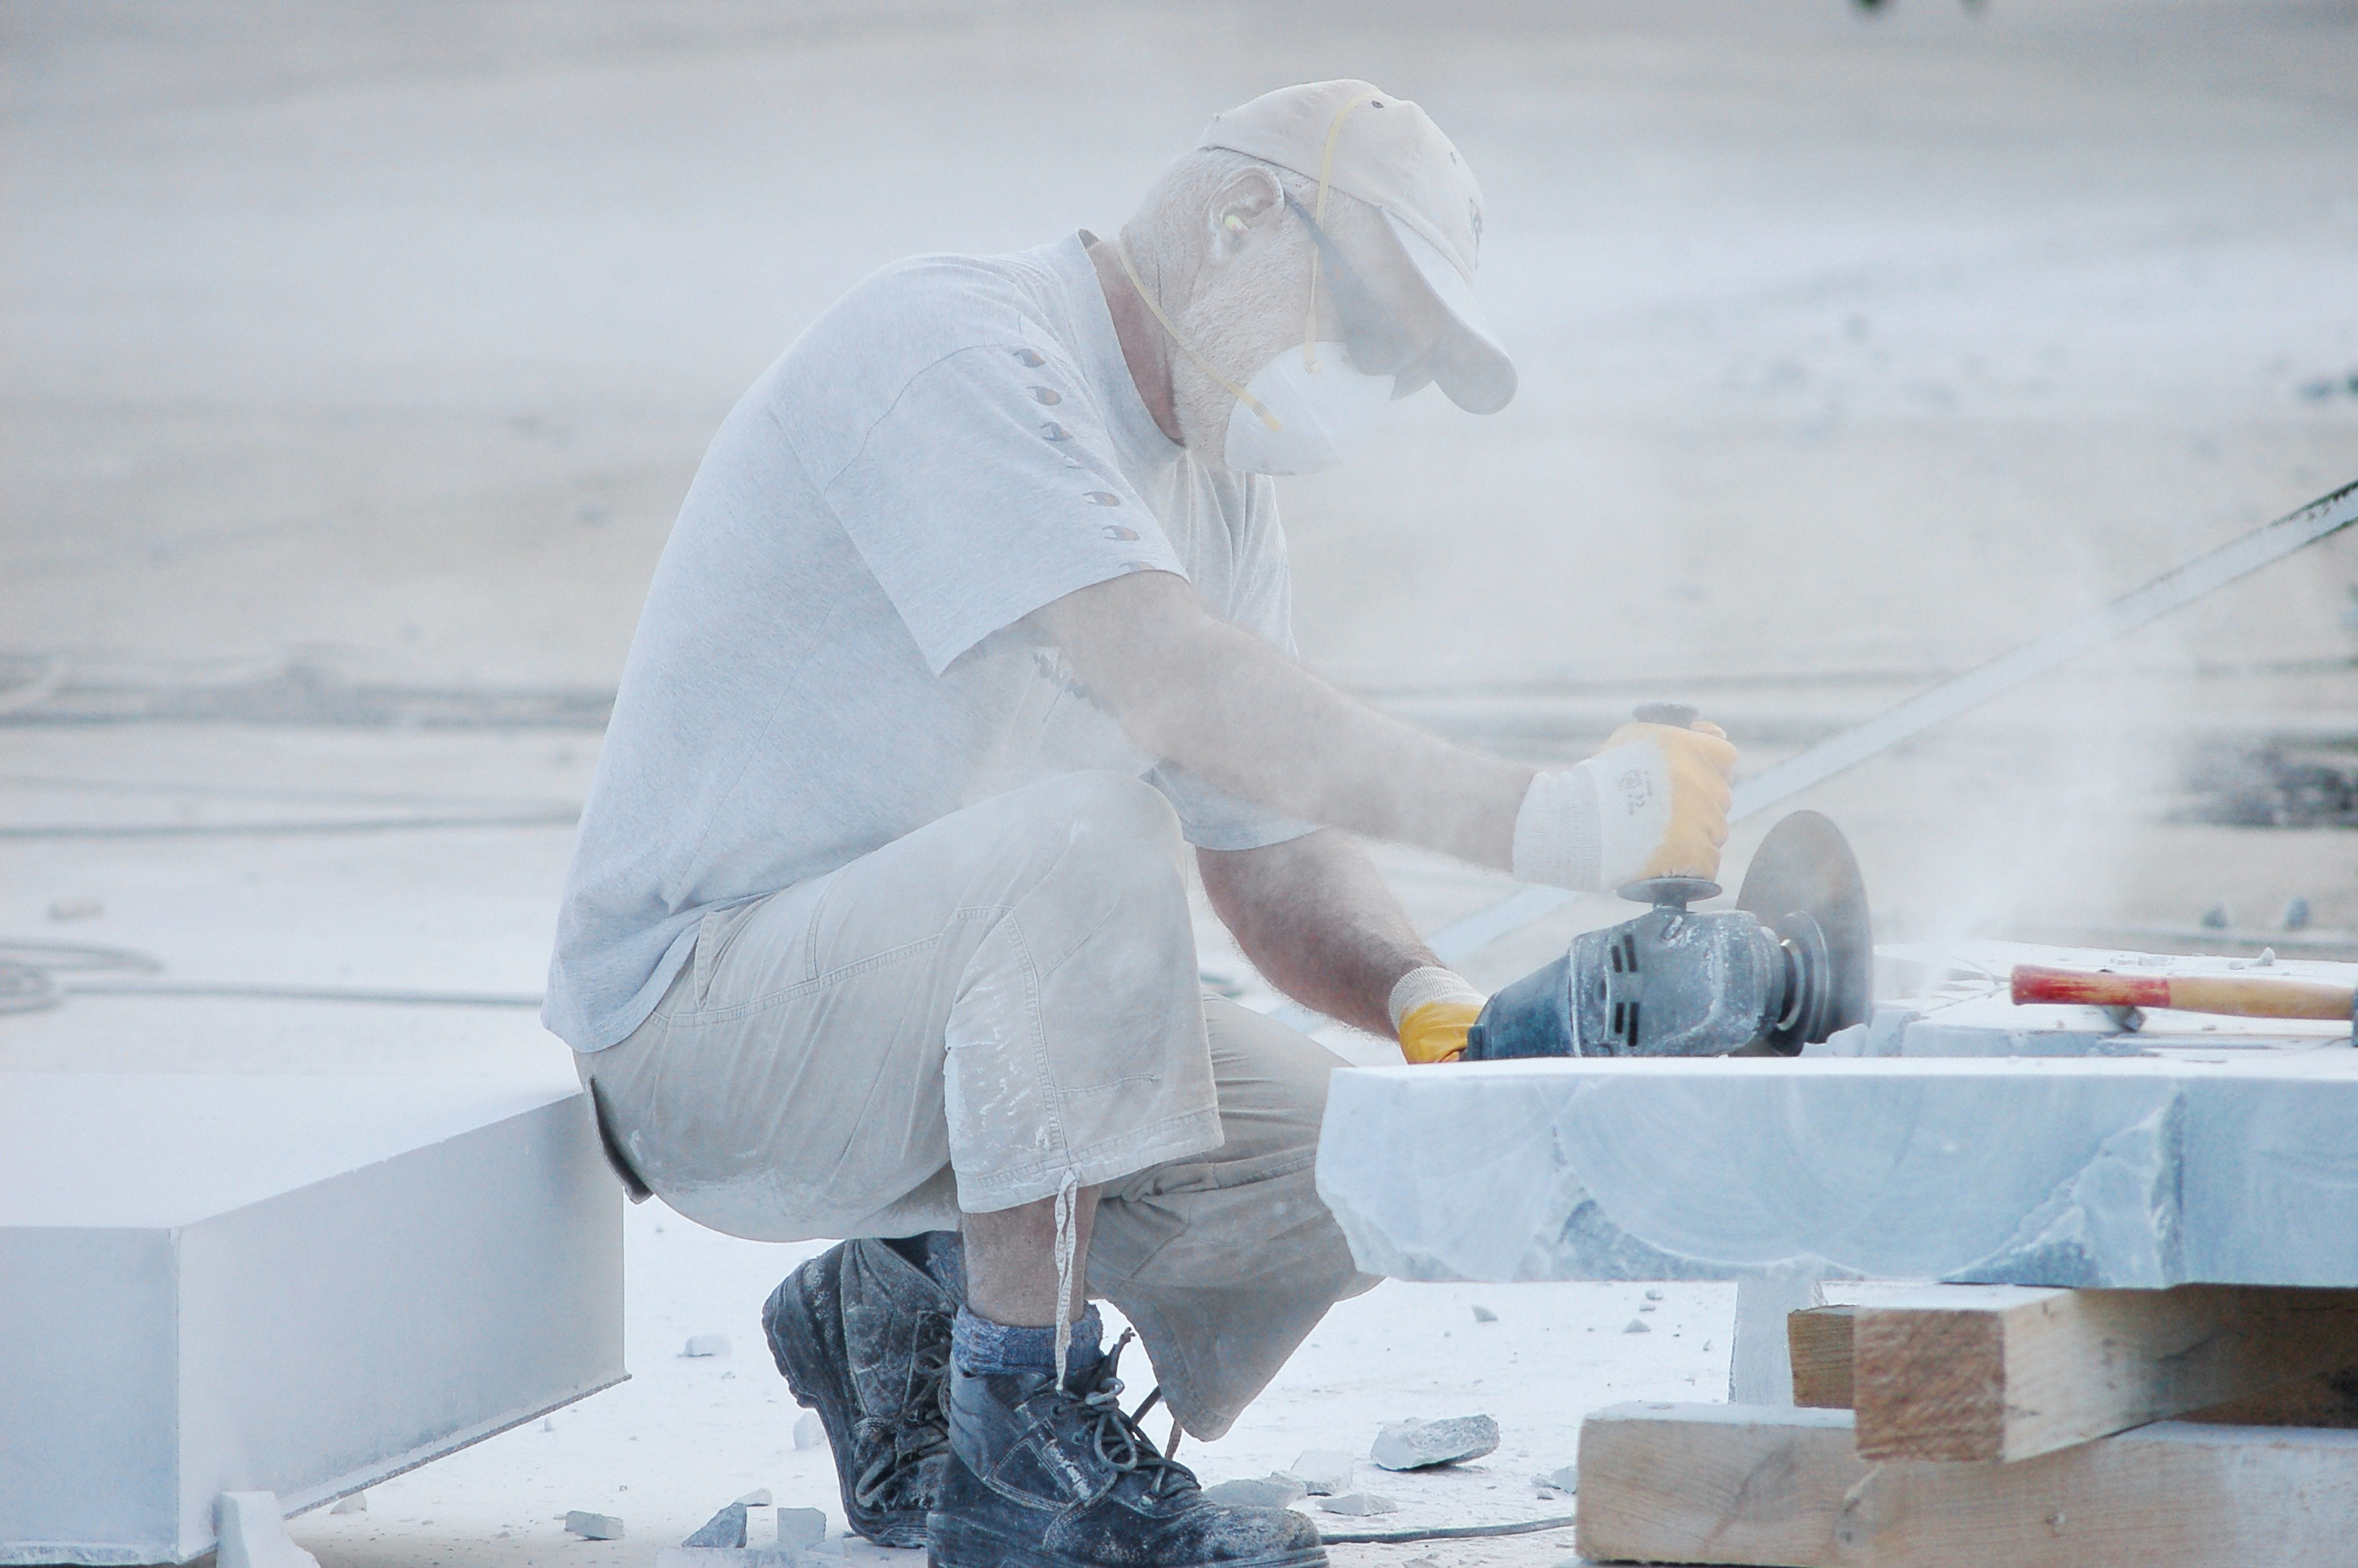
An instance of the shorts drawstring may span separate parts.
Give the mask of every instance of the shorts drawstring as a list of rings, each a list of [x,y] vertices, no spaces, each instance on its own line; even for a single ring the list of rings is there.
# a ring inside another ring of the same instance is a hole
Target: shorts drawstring
[[[1076,1214],[1079,1182],[1077,1169],[1065,1169],[1055,1202],[1055,1230],[1054,1254],[1057,1271],[1058,1292],[1055,1313],[1055,1358],[1057,1385],[1062,1388],[1065,1380],[1072,1334],[1070,1305],[1076,1249]]]

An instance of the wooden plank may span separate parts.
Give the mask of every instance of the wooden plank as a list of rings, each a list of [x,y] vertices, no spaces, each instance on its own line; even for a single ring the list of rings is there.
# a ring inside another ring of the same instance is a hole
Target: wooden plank
[[[1841,1411],[1780,1407],[1636,1404],[1594,1412],[1583,1425],[1577,1549],[1585,1559],[1794,1568],[2240,1568],[2358,1563],[2358,1433],[2162,1423],[2017,1463],[1871,1462],[1855,1455],[1850,1422]]]
[[[1787,1318],[1794,1405],[1807,1408],[1850,1409],[1853,1404],[1854,1317],[1856,1308],[1847,1305],[1828,1305],[1792,1312]]]
[[[1853,1321],[1853,1391],[1860,1454],[1866,1458],[1953,1461],[2018,1460],[2232,1400],[2248,1400],[2284,1385],[2358,1363],[2358,1291],[2191,1285],[2162,1291],[2058,1290],[2009,1286],[1939,1286],[1860,1306]]]

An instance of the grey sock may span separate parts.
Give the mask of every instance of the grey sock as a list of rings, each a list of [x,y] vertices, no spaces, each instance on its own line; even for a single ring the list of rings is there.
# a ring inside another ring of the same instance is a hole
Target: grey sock
[[[954,1324],[952,1346],[953,1365],[970,1374],[1054,1373],[1055,1332],[1053,1327],[1027,1327],[999,1325],[961,1307]],[[1071,1327],[1067,1368],[1085,1370],[1101,1358],[1102,1325],[1098,1309],[1092,1304]]]

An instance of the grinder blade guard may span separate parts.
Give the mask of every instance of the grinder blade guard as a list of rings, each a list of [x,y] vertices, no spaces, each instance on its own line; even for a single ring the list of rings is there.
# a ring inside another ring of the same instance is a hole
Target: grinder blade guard
[[[1492,997],[1469,1032],[1464,1061],[1543,1056],[1790,1054],[1867,1017],[1871,1000],[1873,947],[1868,905],[1855,861],[1841,831],[1823,815],[1803,810],[1782,818],[1761,842],[1732,912],[1693,912],[1685,903],[1718,892],[1712,883],[1673,878],[1642,885],[1655,906],[1629,922],[1575,936],[1566,955]]]

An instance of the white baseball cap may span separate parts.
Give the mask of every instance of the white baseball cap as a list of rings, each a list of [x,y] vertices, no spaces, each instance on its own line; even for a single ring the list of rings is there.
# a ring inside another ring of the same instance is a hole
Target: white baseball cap
[[[1421,107],[1359,80],[1340,80],[1280,88],[1215,117],[1198,146],[1234,151],[1314,179],[1380,210],[1408,258],[1456,326],[1433,369],[1435,382],[1455,403],[1471,413],[1488,414],[1504,407],[1517,390],[1517,372],[1480,311],[1473,288],[1484,218],[1478,187],[1461,156]]]

